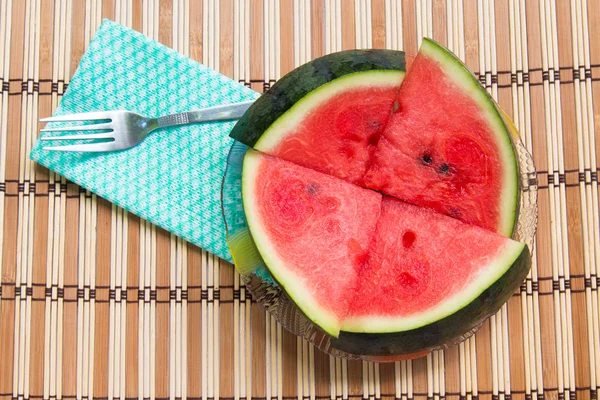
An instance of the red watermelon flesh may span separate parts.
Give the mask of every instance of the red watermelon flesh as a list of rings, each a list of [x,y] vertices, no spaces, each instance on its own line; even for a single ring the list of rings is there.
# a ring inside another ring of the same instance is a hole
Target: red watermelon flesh
[[[430,208],[468,223],[489,229],[510,237],[512,233],[516,203],[516,168],[509,135],[496,106],[461,63],[432,41],[424,40],[420,50],[404,80],[394,107],[394,111],[383,133],[364,179],[365,186],[388,194],[413,204]]]
[[[361,188],[337,178],[250,150],[249,149],[244,159],[242,192],[244,201],[244,209],[253,239],[271,273],[305,314],[326,331],[335,336],[350,304],[351,294],[356,288],[358,274],[365,262],[367,249],[374,233],[381,206],[381,194]]]
[[[329,174],[353,183],[360,183],[383,130],[390,116],[393,102],[397,95],[404,73],[400,71],[368,71],[345,76],[325,85],[309,95],[310,99],[303,99],[289,112],[281,117],[266,131],[255,145],[255,149],[317,171]]]
[[[374,239],[369,250],[369,258],[359,278],[360,283],[350,309],[342,327],[343,331],[358,332],[382,332],[405,331],[423,326],[452,314],[472,301],[492,282],[499,278],[512,263],[505,260],[521,252],[524,245],[481,228],[469,225],[424,208],[416,207],[389,197],[384,197],[381,214]]]

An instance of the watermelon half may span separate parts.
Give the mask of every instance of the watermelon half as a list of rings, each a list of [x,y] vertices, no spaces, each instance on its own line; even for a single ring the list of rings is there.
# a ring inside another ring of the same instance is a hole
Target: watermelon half
[[[480,226],[511,237],[515,223],[518,200],[518,168],[508,126],[495,102],[461,61],[445,48],[428,39],[424,39],[410,70],[407,74],[394,107],[394,111],[382,135],[363,181],[366,187],[381,191],[416,205],[430,208],[468,223]]]
[[[257,150],[355,183],[360,183],[389,117],[404,75],[405,57],[403,52],[387,50],[351,50],[325,56],[314,60],[296,69],[285,76],[256,101],[234,127],[230,136]]]

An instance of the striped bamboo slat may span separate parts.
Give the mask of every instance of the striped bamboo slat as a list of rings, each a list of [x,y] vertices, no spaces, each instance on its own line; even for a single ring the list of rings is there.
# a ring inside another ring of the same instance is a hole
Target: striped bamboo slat
[[[600,225],[597,160],[600,155],[600,2],[593,0],[0,0],[0,278],[0,400],[51,399],[276,399],[493,399],[597,399],[600,382],[600,297],[598,291],[600,264]],[[449,47],[466,62],[515,123],[538,168],[539,222],[531,272],[520,291],[472,337],[459,345],[418,360],[381,364],[333,359],[287,332],[250,299],[234,267],[80,188],[31,162],[27,156],[39,132],[38,119],[50,115],[58,104],[81,57],[103,18],[109,18],[132,28],[262,93],[292,68],[321,55],[350,48],[390,48],[415,53],[423,36],[431,37]]]

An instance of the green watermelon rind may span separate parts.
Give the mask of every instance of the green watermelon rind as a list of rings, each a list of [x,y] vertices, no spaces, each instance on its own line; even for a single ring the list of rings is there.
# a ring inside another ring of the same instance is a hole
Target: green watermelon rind
[[[306,317],[331,336],[337,337],[339,333],[340,321],[312,298],[305,294],[310,292],[305,287],[303,280],[295,275],[285,268],[286,262],[280,257],[270,241],[261,221],[258,213],[257,197],[254,193],[254,184],[258,178],[258,169],[261,160],[258,152],[249,149],[244,156],[242,174],[242,195],[246,220],[249,229],[258,252],[267,266],[271,275],[286,292]]]
[[[519,198],[519,175],[517,159],[511,136],[509,124],[505,120],[502,112],[495,101],[485,89],[474,75],[461,60],[456,57],[450,50],[430,39],[424,37],[419,51],[440,63],[455,82],[461,82],[461,86],[486,115],[496,136],[496,142],[500,151],[502,164],[504,168],[504,178],[505,182],[499,202],[501,215],[500,220],[501,225],[497,231],[507,237],[512,237],[516,223]]]
[[[347,50],[326,55],[304,64],[288,73],[274,84],[268,91],[259,98],[255,102],[235,125],[230,134],[231,137],[249,146],[253,147],[267,129],[281,116],[308,94],[321,86],[345,75],[374,70],[385,70],[406,71],[405,52],[392,50]]]
[[[357,72],[345,75],[329,82],[317,88],[302,98],[291,107],[287,112],[283,114],[268,127],[254,145],[254,149],[268,153],[274,149],[287,134],[294,132],[295,127],[305,119],[309,114],[317,109],[324,103],[339,94],[352,89],[399,86],[405,74],[405,71],[389,70],[371,70],[369,71]]]
[[[445,348],[453,344],[455,340],[476,329],[488,318],[496,313],[510,298],[526,277],[530,269],[531,263],[531,257],[527,246],[523,246],[522,250],[506,272],[465,307],[442,319],[422,327],[407,331],[384,333],[358,333],[341,331],[338,338],[331,339],[330,347],[352,354],[366,354],[372,356],[407,355],[421,353],[425,350],[429,350]]]
[[[341,330],[348,332],[363,333],[385,333],[409,331],[433,324],[467,307],[498,281],[514,266],[526,247],[522,242],[509,241],[499,252],[498,256],[489,262],[487,266],[478,271],[479,275],[466,287],[434,308],[420,312],[416,316],[408,317],[391,316],[387,317],[363,317],[344,320]]]

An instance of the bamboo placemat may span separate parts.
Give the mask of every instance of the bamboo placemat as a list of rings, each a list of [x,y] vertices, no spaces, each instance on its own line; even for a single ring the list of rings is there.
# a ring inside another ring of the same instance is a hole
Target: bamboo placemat
[[[437,0],[420,2],[388,0],[174,0],[0,0],[0,78],[2,82],[0,125],[0,399],[130,399],[134,398],[259,399],[496,399],[596,399],[600,380],[600,336],[598,278],[600,263],[598,172],[600,105],[600,2],[594,0]],[[133,28],[261,92],[293,67],[323,54],[349,48],[389,47],[414,53],[423,35],[450,46],[471,67],[516,123],[538,169],[540,216],[532,274],[513,299],[468,342],[418,360],[381,365],[332,359],[286,332],[249,299],[232,266],[107,203],[27,160],[40,126],[36,121],[55,109],[92,35],[105,17]]]

